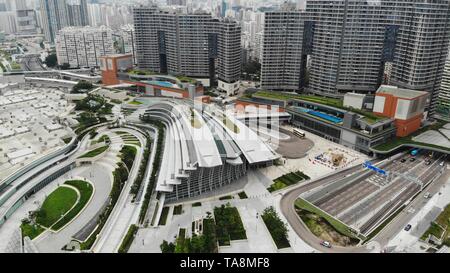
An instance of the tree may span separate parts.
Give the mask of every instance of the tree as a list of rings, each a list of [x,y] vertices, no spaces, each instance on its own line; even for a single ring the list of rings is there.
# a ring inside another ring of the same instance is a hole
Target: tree
[[[160,244],[160,248],[163,254],[164,253],[174,253],[175,249],[175,244],[171,242],[169,243],[165,240],[164,239],[161,245]]]
[[[66,70],[70,68],[70,64],[68,63],[64,63],[58,67],[62,70]]]
[[[51,53],[53,54],[49,54],[46,58],[44,62],[47,66],[48,67],[56,67],[57,63],[57,58],[56,53]]]
[[[74,85],[72,89],[72,93],[78,93],[82,90],[90,90],[94,88],[93,84],[87,81],[81,80],[83,81],[79,81],[76,85]]]

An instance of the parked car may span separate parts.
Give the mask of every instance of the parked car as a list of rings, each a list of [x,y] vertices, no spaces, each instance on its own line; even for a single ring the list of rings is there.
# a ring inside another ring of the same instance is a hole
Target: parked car
[[[399,161],[402,163],[406,162],[406,160],[407,159],[403,158]]]
[[[409,225],[406,225],[404,229],[405,231],[409,231],[411,229],[412,225],[411,224],[407,224]]]
[[[413,157],[411,159],[410,157],[410,162],[413,162],[417,159]]]
[[[424,199],[425,198],[427,199],[431,197],[431,193],[430,192],[426,192],[424,195]]]
[[[328,248],[331,248],[331,243],[327,241],[323,241],[322,240],[321,245]]]
[[[429,165],[433,162],[430,160],[426,160],[425,163],[425,165]]]
[[[444,161],[440,163],[440,166],[444,166],[445,162]]]

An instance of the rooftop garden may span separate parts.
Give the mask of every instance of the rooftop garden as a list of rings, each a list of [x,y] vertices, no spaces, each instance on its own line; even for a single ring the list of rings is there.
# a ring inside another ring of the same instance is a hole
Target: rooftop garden
[[[156,75],[160,73],[158,73],[147,70],[134,69],[132,70],[131,70],[127,73],[134,75]]]
[[[185,82],[193,84],[197,83],[197,80],[196,79],[185,76],[176,76],[176,78],[182,82]]]
[[[361,115],[365,117],[365,121],[372,124],[387,118],[378,116],[368,111],[356,109],[349,107],[345,107],[343,104],[343,100],[339,99],[310,95],[304,95],[289,93],[277,92],[263,91],[259,91],[253,94],[246,94],[243,98],[252,98],[253,96],[285,101],[289,100],[294,99],[302,100],[314,103],[322,104],[328,106],[338,108],[346,111],[350,111]]]
[[[417,145],[450,151],[450,148],[422,142],[414,141],[413,138],[429,130],[437,130],[447,123],[444,121],[438,121],[433,124],[423,127],[412,134],[408,136],[404,137],[397,137],[385,143],[376,146],[371,148],[376,152],[389,152],[404,145]]]

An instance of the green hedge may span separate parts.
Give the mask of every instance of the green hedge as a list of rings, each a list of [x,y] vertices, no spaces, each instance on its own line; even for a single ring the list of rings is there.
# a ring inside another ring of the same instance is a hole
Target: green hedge
[[[229,245],[231,240],[238,240],[247,238],[245,229],[244,227],[238,211],[236,207],[232,207],[228,202],[227,205],[223,205],[219,207],[214,207],[214,216],[216,224],[216,234],[218,238],[219,245]]]
[[[155,154],[155,158],[153,162],[152,171],[149,182],[147,186],[146,194],[145,194],[139,217],[139,221],[141,224],[144,220],[149,204],[152,192],[157,179],[162,157],[163,146],[163,142],[165,137],[165,130],[164,126],[161,122],[157,121],[149,120],[143,120],[152,124],[157,128],[158,132],[158,139],[156,145],[157,145]]]
[[[130,192],[133,196],[133,198],[132,202],[134,202],[137,194],[138,193],[143,181],[148,162],[150,155],[152,142],[150,137],[147,133],[145,134],[146,138],[146,146],[143,154],[143,158],[141,162],[138,174],[131,187]]]
[[[94,243],[98,235],[104,226],[118,199],[129,174],[123,162],[119,162],[117,168],[113,172],[113,185],[110,194],[110,202],[104,209],[100,215],[98,219],[98,225],[94,231],[85,242],[81,243],[81,249],[86,250],[90,249]]]
[[[287,224],[282,221],[273,207],[266,208],[261,216],[278,249],[285,248],[290,246],[287,233],[288,232],[287,228]]]
[[[129,228],[119,248],[118,253],[127,253],[131,245],[138,230],[138,226],[132,224]]]
[[[79,157],[80,158],[91,158],[96,156],[99,155],[107,150],[109,146],[107,145],[100,147],[86,153]]]

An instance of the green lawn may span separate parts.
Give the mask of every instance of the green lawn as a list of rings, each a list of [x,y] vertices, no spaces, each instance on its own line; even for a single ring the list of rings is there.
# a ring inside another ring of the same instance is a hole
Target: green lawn
[[[80,198],[78,203],[62,218],[52,226],[52,229],[56,231],[64,226],[77,216],[80,211],[86,206],[90,199],[93,193],[93,186],[89,183],[85,181],[79,180],[72,180],[64,182],[66,184],[75,187],[80,193]]]
[[[86,153],[79,157],[80,158],[91,158],[96,156],[104,152],[108,149],[109,146],[107,145],[100,147]]]
[[[275,179],[273,184],[269,187],[266,189],[270,192],[276,191],[291,185],[293,185],[303,180],[309,180],[307,179],[311,178],[302,172],[298,171],[294,172],[292,172],[284,175]]]
[[[38,225],[33,225],[29,223],[22,223],[20,227],[22,232],[22,236],[24,237],[28,237],[27,236],[32,240],[45,231],[45,229]]]
[[[369,123],[373,123],[377,121],[385,119],[385,117],[381,117],[377,116],[371,112],[366,111],[347,107],[343,106],[343,101],[340,99],[330,98],[318,96],[310,95],[291,94],[287,93],[279,92],[259,91],[252,95],[252,96],[278,100],[285,101],[292,99],[296,99],[325,105],[338,108],[343,110],[350,111],[354,112],[366,117]]]
[[[55,223],[61,218],[63,214],[67,213],[75,204],[78,196],[76,191],[70,188],[61,186],[52,192],[45,200],[41,207],[37,213],[36,222],[41,225],[45,227],[51,227]]]
[[[135,101],[135,100],[130,102],[127,104],[136,105],[141,105],[142,103],[143,102]]]
[[[344,235],[352,238],[359,239],[356,234],[351,231],[352,229],[340,221],[339,221],[330,215],[313,205],[307,201],[301,198],[299,198],[295,201],[295,205],[298,209],[302,209],[313,213],[323,218],[340,233]]]

